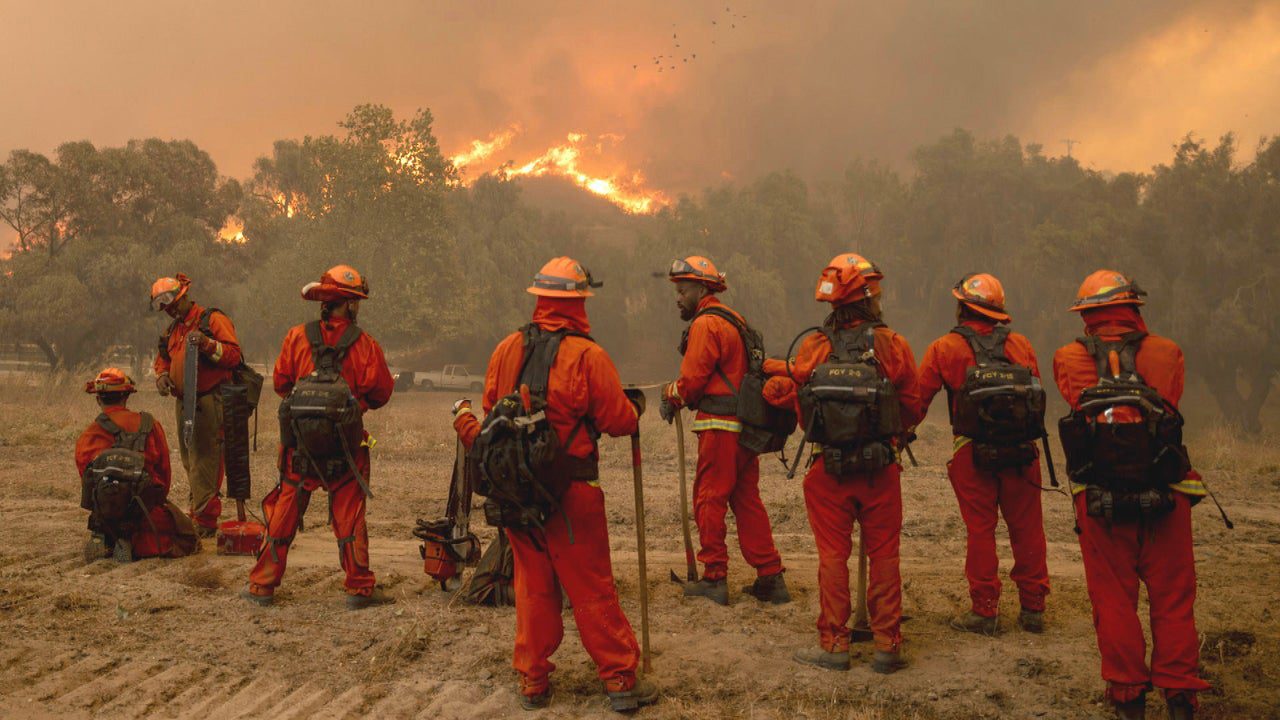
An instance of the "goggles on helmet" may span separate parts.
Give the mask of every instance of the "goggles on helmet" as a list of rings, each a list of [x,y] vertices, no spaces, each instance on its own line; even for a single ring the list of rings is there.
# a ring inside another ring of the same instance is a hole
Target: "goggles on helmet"
[[[158,311],[163,309],[175,301],[181,289],[175,289],[160,294],[151,299],[151,310]]]
[[[589,270],[579,264],[584,276],[582,280],[567,278],[540,273],[535,275],[533,287],[546,290],[579,292],[604,286],[602,281],[594,281]]]

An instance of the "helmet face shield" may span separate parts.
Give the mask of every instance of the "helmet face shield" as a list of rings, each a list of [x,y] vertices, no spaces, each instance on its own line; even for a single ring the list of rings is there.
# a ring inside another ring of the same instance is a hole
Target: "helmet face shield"
[[[154,311],[164,310],[167,306],[175,302],[179,294],[179,290],[171,290],[159,294],[151,299],[151,309]]]

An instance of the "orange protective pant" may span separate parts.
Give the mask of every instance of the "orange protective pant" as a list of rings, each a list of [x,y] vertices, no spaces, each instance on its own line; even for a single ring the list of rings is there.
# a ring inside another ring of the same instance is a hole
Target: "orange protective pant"
[[[562,589],[568,595],[583,646],[596,664],[598,675],[610,691],[626,691],[635,685],[640,650],[632,628],[620,606],[612,572],[603,492],[600,488],[585,482],[572,482],[561,501],[562,508],[551,516],[542,531],[508,531],[514,558],[514,584],[516,599],[516,635],[512,666],[521,674],[521,693],[532,696],[546,691],[554,665],[549,659],[563,640]]]
[[[300,498],[323,486],[318,479],[301,477],[291,472],[282,474],[282,480],[263,500],[262,507],[267,523],[267,534],[250,577],[250,591],[259,595],[271,595],[280,584],[286,569],[288,551],[298,529]],[[338,545],[340,564],[346,575],[344,586],[349,595],[370,595],[375,585],[375,576],[369,567],[369,545],[365,518],[366,498],[357,481],[349,474],[334,486],[328,488],[331,522]],[[363,475],[368,479],[370,463],[367,448],[361,447],[355,454],[356,463]]]
[[[782,561],[773,539],[769,517],[760,497],[758,457],[738,444],[738,433],[716,430],[706,430],[698,433],[699,449],[693,493],[694,518],[699,531],[701,547],[697,557],[704,565],[704,578],[718,580],[726,577],[728,562],[726,512],[731,508],[736,519],[739,544],[745,560],[762,576],[775,575],[783,570]]]
[[[1004,516],[1015,561],[1009,575],[1018,588],[1021,606],[1028,610],[1043,612],[1049,588],[1041,499],[1039,463],[995,472],[978,470],[973,464],[973,443],[965,443],[946,466],[967,530],[967,551],[965,568],[973,612],[984,617],[996,617],[1001,589],[995,533],[1000,513]]]
[[[129,541],[135,558],[167,557],[173,549],[173,540],[176,534],[176,528],[173,519],[165,504],[151,508],[148,514],[150,524],[145,517],[140,522],[140,526],[130,533]]]
[[[850,629],[847,624],[852,612],[849,578],[849,561],[853,548],[852,532],[855,521],[861,526],[861,539],[869,559],[867,599],[869,622],[877,649],[894,652],[902,642],[900,627],[902,607],[899,555],[902,508],[899,465],[893,464],[873,474],[841,478],[827,473],[820,455],[805,476],[804,493],[808,515],[815,538],[819,560],[818,572],[820,612],[817,622],[821,646],[829,652],[845,651],[849,647]]]
[[[1175,506],[1169,513],[1152,521],[1116,523],[1086,515],[1085,493],[1077,495],[1076,506],[1084,567],[1101,661],[1101,674],[1108,683],[1107,696],[1112,702],[1128,702],[1154,686],[1164,689],[1166,695],[1188,694],[1194,704],[1196,693],[1212,687],[1198,676],[1199,645],[1194,616],[1196,581],[1189,502],[1185,494],[1174,492]],[[1147,585],[1153,646],[1150,668],[1146,662],[1146,642],[1137,612],[1140,580]]]

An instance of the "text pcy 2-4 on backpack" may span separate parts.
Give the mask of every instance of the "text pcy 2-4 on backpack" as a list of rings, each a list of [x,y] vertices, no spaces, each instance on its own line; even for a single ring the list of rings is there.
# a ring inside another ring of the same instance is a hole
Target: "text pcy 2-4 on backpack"
[[[833,349],[829,357],[815,368],[811,377],[798,393],[802,415],[809,420],[806,438],[822,447],[824,463],[828,472],[841,477],[880,470],[896,460],[892,442],[903,430],[897,389],[883,373],[874,351],[874,330],[884,324],[868,322],[853,328],[840,329],[820,328]]]
[[[768,377],[763,368],[765,357],[764,343],[760,333],[725,308],[712,306],[699,311],[689,325],[703,315],[713,315],[724,319],[734,326],[743,342],[746,362],[746,370],[740,387],[736,387],[719,366],[717,372],[733,394],[729,396],[703,396],[696,409],[716,415],[736,416],[742,427],[738,439],[741,446],[758,454],[777,452],[783,449],[787,440],[796,428],[797,419],[794,413],[773,406],[764,399],[763,390]],[[686,328],[679,347],[682,356],[687,350],[688,332]]]
[[[531,323],[522,329],[524,348],[521,370],[511,393],[498,400],[483,420],[480,431],[468,455],[476,482],[475,491],[486,498],[484,509],[486,522],[493,527],[520,529],[541,528],[549,516],[559,508],[559,502],[570,482],[595,480],[598,476],[597,462],[591,458],[574,458],[564,451],[583,428],[594,435],[594,430],[585,416],[576,423],[562,448],[547,413],[547,394],[550,372],[562,342],[567,335],[592,340],[587,334],[569,330],[546,331]]]
[[[162,497],[156,497],[157,487],[146,467],[144,454],[147,438],[154,425],[153,416],[142,412],[139,430],[127,433],[104,413],[96,419],[97,424],[114,437],[114,444],[100,452],[87,466],[82,479],[82,507],[91,511],[91,529],[122,535],[128,525],[131,529]]]
[[[1071,480],[1086,486],[1088,514],[1119,521],[1162,515],[1173,507],[1171,485],[1182,481],[1191,467],[1182,437],[1183,419],[1178,411],[1141,377],[1136,368],[1136,356],[1147,333],[1138,331],[1124,335],[1116,342],[1090,336],[1077,339],[1095,359],[1099,383],[1082,391],[1077,409],[1060,420],[1059,429]]]
[[[996,470],[1026,466],[1037,459],[1034,442],[1044,436],[1045,392],[1040,381],[1029,368],[1009,362],[1005,349],[1010,332],[1006,326],[998,326],[988,335],[982,335],[963,325],[952,331],[965,339],[974,353],[976,364],[967,370],[964,382],[954,393],[951,418],[954,434],[972,439],[974,466],[984,470]]]
[[[354,450],[363,442],[364,434],[361,407],[341,373],[343,360],[363,332],[353,323],[349,324],[336,344],[332,346],[324,344],[319,320],[305,325],[306,336],[311,346],[314,370],[296,383],[290,394],[279,406],[281,445],[295,450],[294,463],[301,457],[305,464],[300,467],[295,464],[295,472],[311,469],[319,478],[327,483],[338,480],[349,469],[368,498],[372,494],[354,459]]]

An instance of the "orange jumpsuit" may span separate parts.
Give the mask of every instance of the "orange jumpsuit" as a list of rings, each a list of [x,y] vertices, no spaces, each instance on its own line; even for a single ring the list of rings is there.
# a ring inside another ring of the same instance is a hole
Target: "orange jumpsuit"
[[[697,558],[704,564],[704,578],[716,581],[727,576],[726,512],[731,507],[737,522],[739,544],[744,557],[761,577],[783,572],[781,557],[774,543],[769,517],[759,494],[759,457],[737,443],[741,425],[734,415],[718,415],[699,409],[692,429],[698,436],[698,457],[693,492],[694,517],[699,531],[701,548]],[[677,407],[695,406],[706,397],[732,397],[741,384],[747,368],[745,348],[739,332],[727,319],[713,315],[703,315],[690,324],[680,375],[670,402]],[[698,312],[712,306],[727,309],[714,295],[708,295],[699,302]],[[733,383],[732,387],[727,384],[721,373]]]
[[[817,454],[804,480],[805,503],[819,554],[819,598],[821,611],[817,623],[820,645],[829,652],[842,652],[849,648],[850,630],[847,624],[852,612],[848,562],[853,549],[852,536],[854,522],[861,524],[861,540],[869,559],[867,606],[876,649],[895,652],[901,643],[901,583],[899,556],[902,515],[900,464],[894,463],[876,472],[840,478],[827,472],[821,454]],[[883,326],[875,331],[874,352],[884,374],[897,388],[904,427],[913,427],[918,421],[919,400],[915,359],[905,338]],[[824,335],[815,333],[804,340],[790,369],[797,382],[806,383],[817,366],[826,360],[833,350]],[[796,388],[789,377],[773,377],[766,389],[766,398],[777,406],[790,405],[799,412]],[[764,368],[771,375],[786,376],[785,362],[770,360]],[[855,328],[863,323],[858,320],[843,327]]]
[[[1190,509],[1206,492],[1193,470],[1184,481],[1174,486],[1175,508],[1166,515],[1147,522],[1113,522],[1087,515],[1083,488],[1077,485],[1076,512],[1081,531],[1080,542],[1104,680],[1108,682],[1107,697],[1113,702],[1129,702],[1156,685],[1169,696],[1186,694],[1194,705],[1196,693],[1211,688],[1198,674],[1199,644],[1194,615],[1196,584]],[[1180,400],[1184,381],[1184,358],[1177,344],[1163,337],[1147,335],[1136,356],[1136,369],[1145,381],[1175,408]],[[1054,353],[1054,376],[1064,399],[1076,409],[1081,391],[1098,383],[1095,361],[1083,345],[1075,341]],[[1128,306],[1112,306],[1085,311],[1086,333],[1112,341],[1133,330],[1147,330],[1138,310]],[[1147,585],[1153,646],[1150,667],[1146,661],[1146,644],[1138,612],[1139,581]]]
[[[197,432],[216,433],[216,437],[196,437],[193,449],[179,443],[187,473],[191,492],[189,505],[192,518],[197,524],[206,528],[216,528],[222,509],[220,496],[224,477],[221,436],[220,400],[217,404],[203,403],[199,412],[212,414],[197,420]],[[201,398],[216,393],[221,384],[231,379],[233,369],[240,364],[242,356],[233,325],[226,315],[219,311],[211,314],[209,321],[210,334],[219,344],[213,355],[202,355],[197,366],[197,395]],[[155,374],[168,373],[174,385],[174,395],[178,402],[178,418],[182,417],[181,400],[184,396],[184,369],[188,333],[198,332],[203,307],[193,303],[186,316],[174,323],[154,361]]]
[[[997,472],[980,470],[974,466],[972,445],[968,437],[956,436],[952,461],[947,463],[948,474],[968,531],[965,569],[973,612],[984,617],[996,617],[1001,592],[995,536],[999,514],[1003,513],[1009,533],[1015,562],[1009,575],[1018,588],[1021,607],[1042,613],[1049,588],[1041,499],[1041,478],[1039,462]],[[929,346],[919,367],[920,419],[924,418],[933,397],[945,387],[950,400],[963,384],[967,371],[976,364],[975,355],[967,340],[956,333],[947,333]],[[1026,367],[1039,378],[1038,366],[1030,341],[1020,333],[1010,333],[1005,345],[1006,356],[1012,363]],[[997,324],[993,320],[966,320],[963,324],[981,335],[990,335]]]
[[[563,639],[561,587],[570,599],[580,638],[608,692],[629,691],[635,684],[640,651],[632,628],[620,606],[612,571],[603,493],[597,482],[571,481],[558,509],[546,522],[544,533],[507,529],[513,551],[516,604],[516,637],[512,664],[521,676],[521,693],[531,696],[546,692],[554,665],[549,659]],[[547,414],[563,445],[581,418],[588,418],[599,432],[613,436],[628,436],[638,431],[638,416],[623,392],[616,368],[603,348],[583,338],[568,336],[563,339],[549,376]],[[486,415],[499,399],[512,391],[518,379],[523,355],[522,335],[517,331],[500,342],[489,360],[482,403]],[[545,331],[565,329],[590,332],[583,299],[539,297],[532,321]],[[598,458],[598,450],[592,434],[579,430],[565,452],[577,458]],[[465,446],[470,447],[480,430],[480,421],[470,413],[459,413],[454,425]]]
[[[320,478],[295,471],[294,450],[281,447],[279,462],[281,481],[264,499],[262,507],[267,523],[267,536],[250,575],[250,591],[257,595],[271,595],[280,584],[285,571],[289,546],[296,534],[299,520],[299,499],[325,485]],[[375,576],[369,567],[368,536],[365,518],[366,496],[352,473],[349,471],[323,488],[329,493],[331,526],[338,541],[340,564],[346,575],[344,586],[349,595],[370,595],[375,585]],[[343,361],[341,374],[364,412],[384,406],[390,400],[394,383],[380,345],[367,333],[362,333],[349,349]],[[274,389],[281,398],[287,397],[297,381],[314,371],[311,347],[305,335],[305,325],[297,325],[287,333],[274,369]],[[335,345],[350,323],[344,317],[322,322],[322,338],[326,344]],[[370,478],[370,457],[367,431],[366,442],[352,450],[355,462],[367,482]]]
[[[162,491],[156,494],[162,499],[148,511],[149,523],[144,519],[129,539],[136,558],[171,556],[175,548],[174,537],[176,533],[175,523],[163,499],[167,497],[171,482],[171,472],[169,451],[164,432],[159,422],[155,422],[144,446],[144,465],[152,480]],[[89,464],[104,450],[113,446],[116,438],[95,421],[85,429],[75,445],[75,458],[78,474],[82,477]],[[141,414],[115,404],[103,410],[113,422],[126,432],[136,432],[141,424]]]

